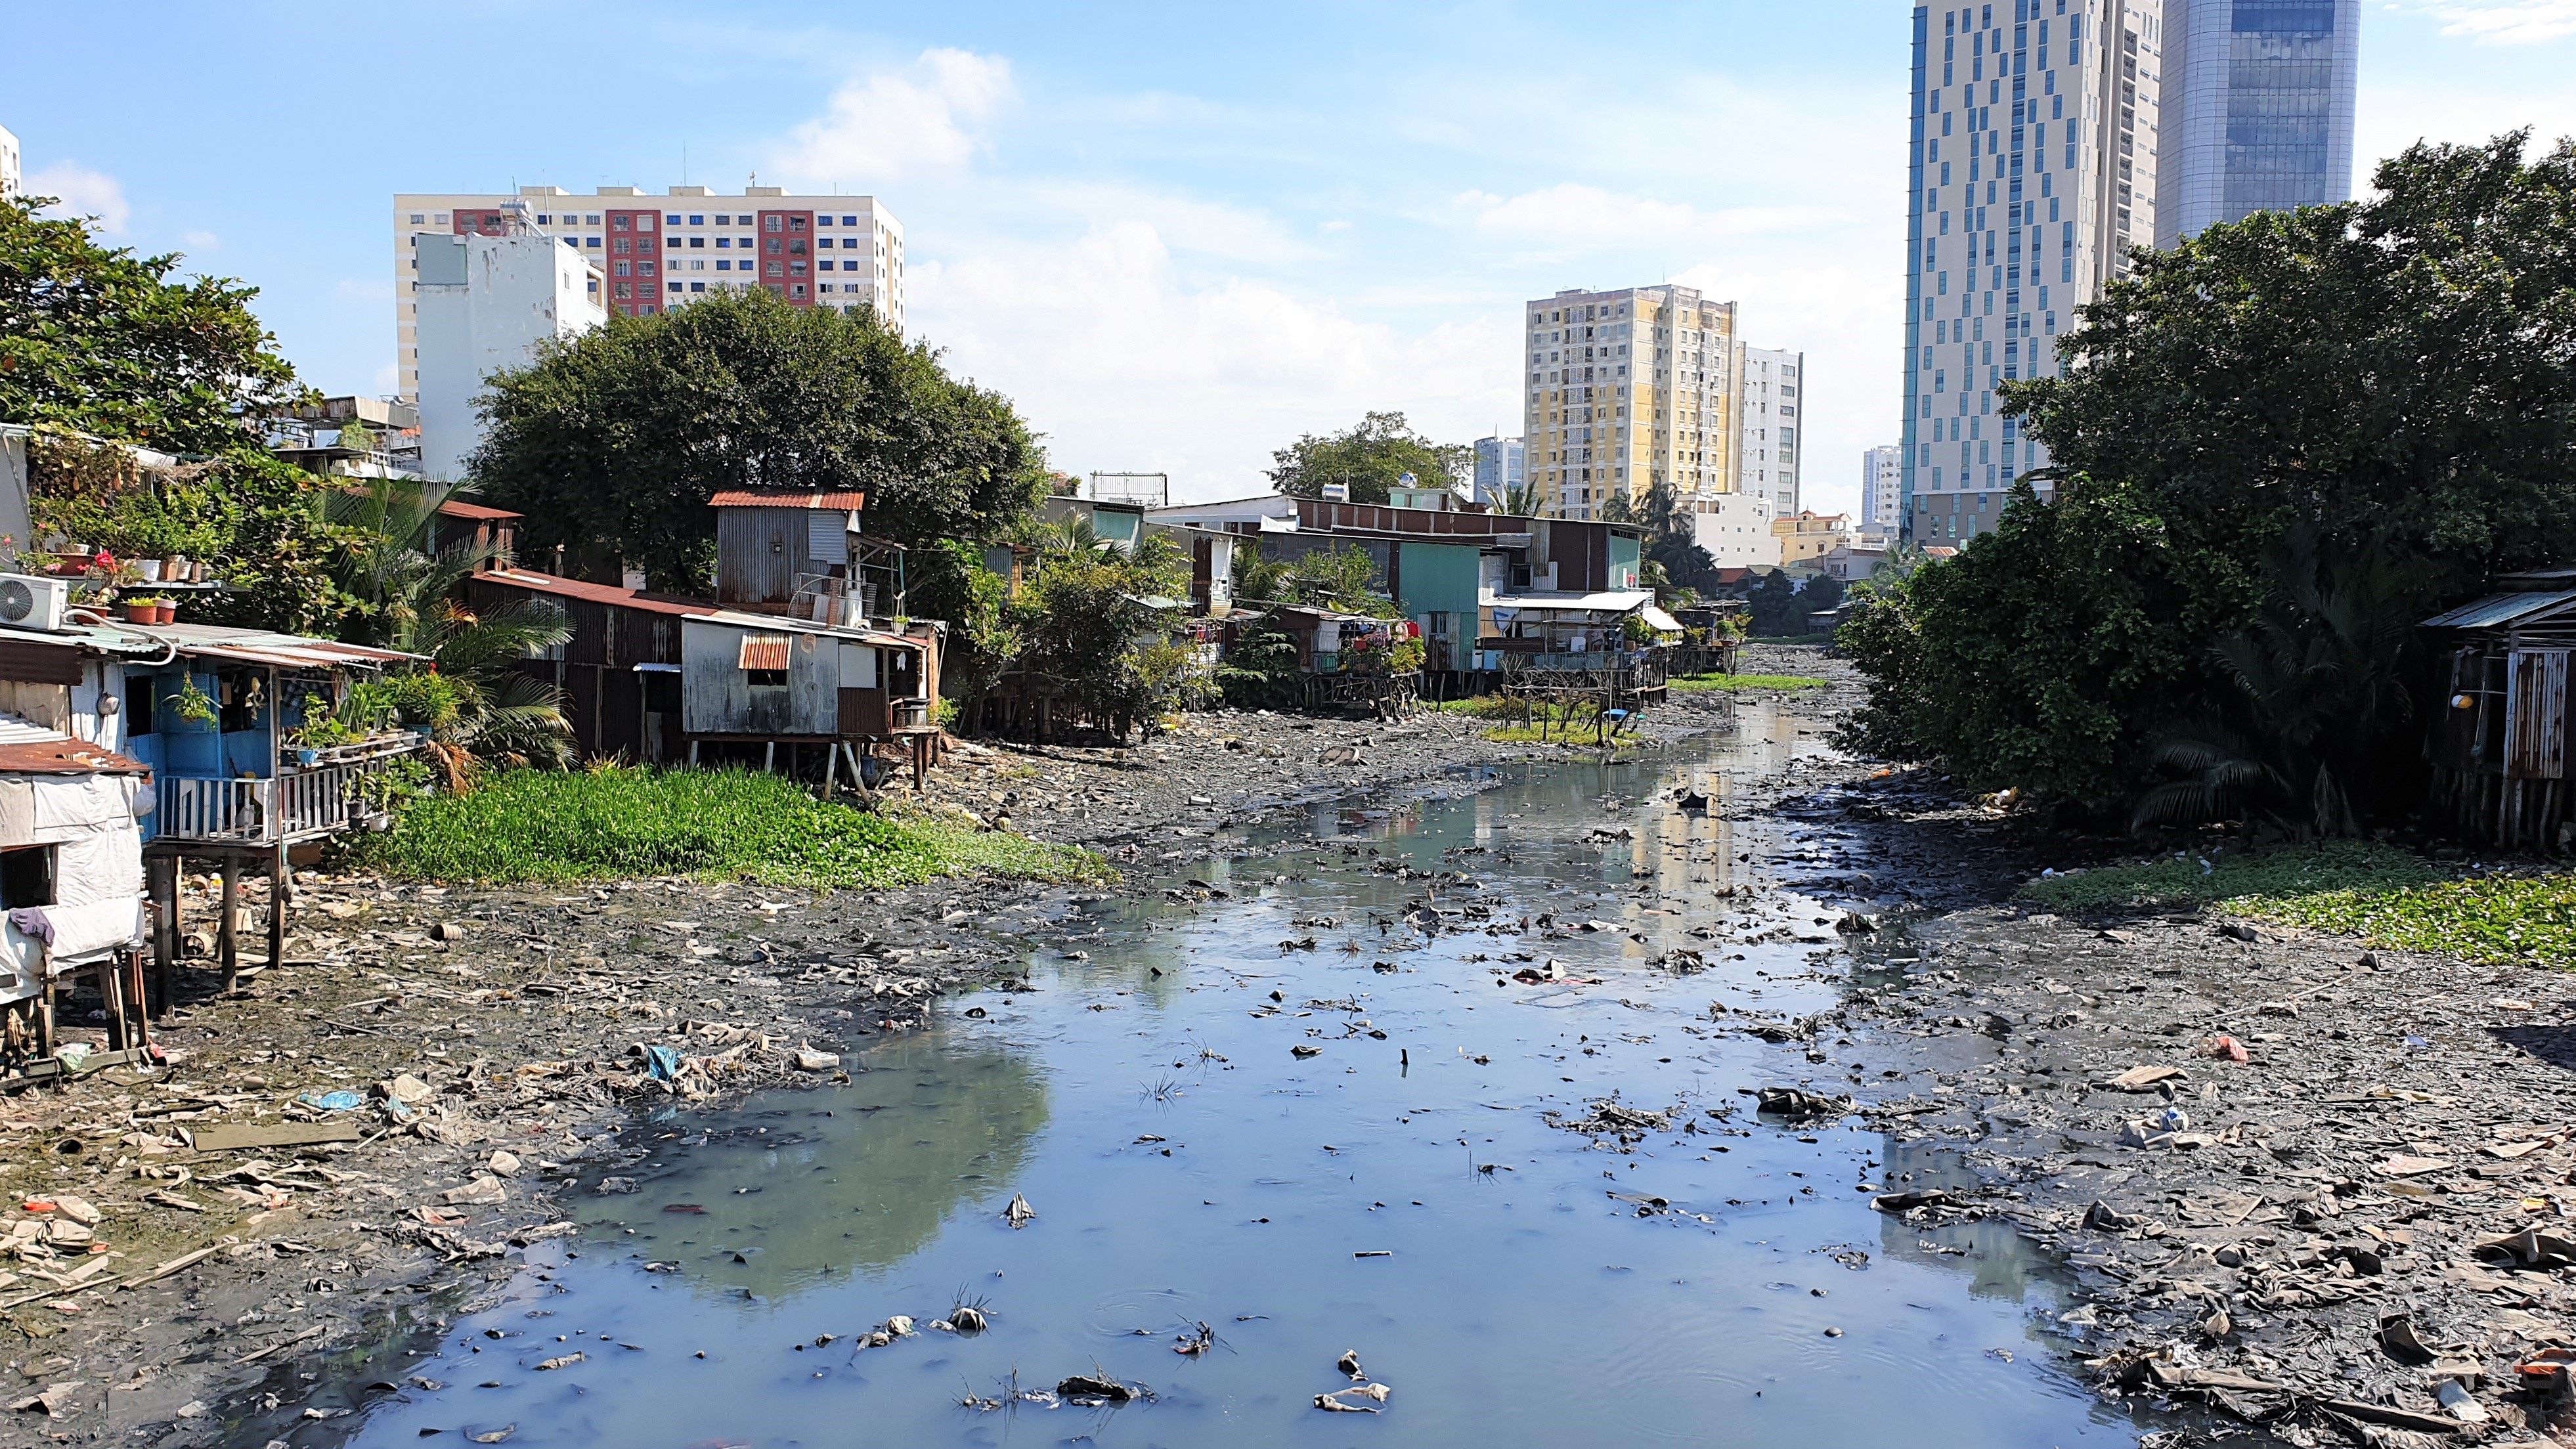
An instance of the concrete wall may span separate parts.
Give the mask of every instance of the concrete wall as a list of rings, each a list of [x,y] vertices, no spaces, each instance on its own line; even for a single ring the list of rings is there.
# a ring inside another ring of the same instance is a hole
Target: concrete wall
[[[1694,542],[1709,554],[1717,567],[1773,567],[1781,562],[1781,544],[1771,530],[1773,511],[1769,498],[1751,494],[1722,495],[1696,502],[1693,520]]]
[[[416,236],[418,386],[424,472],[436,480],[462,479],[465,460],[485,437],[473,404],[491,373],[529,363],[541,341],[575,335],[603,324],[607,314],[588,291],[590,268],[578,252],[556,239],[531,234],[502,236]]]

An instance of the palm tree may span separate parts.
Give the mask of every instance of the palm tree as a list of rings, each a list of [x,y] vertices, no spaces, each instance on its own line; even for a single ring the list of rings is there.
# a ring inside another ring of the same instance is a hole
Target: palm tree
[[[528,602],[477,615],[459,605],[455,597],[465,580],[503,557],[494,545],[462,543],[430,551],[438,507],[458,490],[450,486],[383,478],[327,498],[330,521],[352,528],[357,541],[337,571],[339,585],[362,602],[351,640],[424,656],[430,661],[420,679],[391,678],[384,689],[409,722],[429,731],[433,756],[456,789],[467,784],[480,761],[562,767],[572,760],[571,729],[559,690],[515,667],[518,662],[565,643],[572,633],[559,606]],[[355,706],[361,711],[382,707],[382,697]]]
[[[2372,765],[2387,732],[2413,713],[2402,672],[2423,596],[2417,582],[2375,543],[2335,548],[2303,521],[2272,552],[2276,593],[2246,629],[2218,644],[2215,654],[2228,689],[2200,718],[2182,723],[2155,743],[2155,763],[2182,775],[2146,791],[2136,806],[2132,825],[2200,823],[2251,816],[2303,836],[2351,836],[2362,828],[2353,793],[2373,777]]]
[[[1500,502],[1501,511],[1508,516],[1537,517],[1544,506],[1544,497],[1536,484],[1525,481],[1507,486],[1502,494]]]

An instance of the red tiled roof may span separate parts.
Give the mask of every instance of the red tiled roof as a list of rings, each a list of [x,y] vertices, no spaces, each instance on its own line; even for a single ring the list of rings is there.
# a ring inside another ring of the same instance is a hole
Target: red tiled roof
[[[467,520],[516,520],[525,516],[517,512],[449,499],[441,502],[435,511],[439,516]]]
[[[814,492],[783,490],[727,490],[715,493],[709,501],[711,507],[772,507],[840,511],[856,511],[864,508],[864,493],[853,490]]]
[[[473,581],[505,585],[537,593],[675,616],[698,616],[716,613],[716,606],[653,597],[626,588],[513,569],[497,569],[473,575]]]

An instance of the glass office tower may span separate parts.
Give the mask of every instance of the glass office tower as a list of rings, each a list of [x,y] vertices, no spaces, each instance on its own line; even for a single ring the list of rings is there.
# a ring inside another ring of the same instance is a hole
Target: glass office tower
[[[2163,128],[2156,243],[2165,248],[2213,223],[2237,221],[2256,212],[2348,200],[2352,195],[2353,139],[2360,0],[2165,0]]]

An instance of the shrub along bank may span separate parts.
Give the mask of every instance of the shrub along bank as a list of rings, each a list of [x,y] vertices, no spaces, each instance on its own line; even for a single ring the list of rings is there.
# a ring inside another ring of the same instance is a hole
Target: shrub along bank
[[[2444,870],[2410,851],[2384,844],[2344,840],[2260,852],[2195,854],[2046,878],[2024,887],[2024,897],[2059,910],[2085,911],[2208,905],[2223,913],[2350,935],[2372,946],[2444,954],[2475,962],[2576,967],[2576,876],[2560,873],[2462,873]]]
[[[610,767],[573,774],[520,770],[497,775],[471,793],[427,797],[406,807],[392,831],[359,844],[360,863],[397,877],[492,884],[661,876],[732,879],[812,887],[889,887],[975,871],[1049,880],[1102,879],[1111,873],[1094,853],[928,818],[900,822],[815,799],[787,779],[751,772]]]

